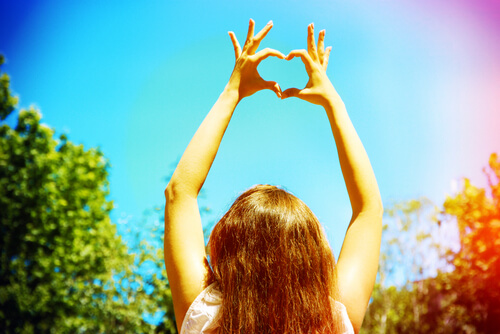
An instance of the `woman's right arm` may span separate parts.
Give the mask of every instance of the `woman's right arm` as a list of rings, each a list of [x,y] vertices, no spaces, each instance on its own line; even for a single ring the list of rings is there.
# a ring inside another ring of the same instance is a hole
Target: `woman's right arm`
[[[229,33],[234,47],[236,63],[228,83],[216,102],[199,127],[181,158],[171,178],[166,190],[164,249],[165,264],[171,290],[176,318],[179,331],[188,308],[202,290],[207,271],[204,261],[206,256],[200,215],[197,200],[198,195],[204,183],[219,148],[221,141],[236,107],[240,100],[260,90],[267,89],[273,90],[280,97],[281,91],[277,83],[272,81],[266,81],[260,77],[257,67],[261,61],[270,56],[278,57],[284,59],[284,55],[277,51],[269,48],[256,52],[260,43],[272,27],[272,22],[268,23],[261,31],[254,35],[254,21],[250,20],[246,42],[242,49],[233,32]]]
[[[382,227],[382,218],[383,208],[377,182],[368,157],[361,141],[350,119],[343,102],[328,78],[326,72],[331,48],[324,49],[324,30],[320,32],[317,47],[314,38],[314,27],[312,23],[308,28],[308,50],[294,50],[287,56],[287,60],[297,57],[301,57],[309,76],[309,80],[305,88],[301,90],[294,88],[283,91],[282,98],[294,96],[315,104],[323,106],[328,116],[338,153],[340,164],[353,211],[336,267],[341,300],[346,307],[351,321],[356,332],[360,329],[376,278],[378,266]]]

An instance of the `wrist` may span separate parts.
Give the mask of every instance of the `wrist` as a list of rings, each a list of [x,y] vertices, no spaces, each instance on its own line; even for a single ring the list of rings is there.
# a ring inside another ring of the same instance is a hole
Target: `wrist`
[[[323,106],[327,112],[327,113],[331,113],[341,109],[345,109],[345,105],[341,98],[334,88],[332,87],[325,96],[325,100],[323,104]]]
[[[232,113],[238,104],[240,100],[239,92],[237,88],[231,87],[228,83],[220,95],[218,99],[218,102],[228,107],[228,110],[230,110],[232,115]]]
[[[226,95],[234,96],[238,96],[239,94],[239,90],[237,86],[232,85],[228,83],[224,88],[222,93]]]
[[[239,85],[234,83],[232,80],[230,80],[225,87],[221,95],[222,96],[232,99],[236,99],[237,103],[238,102],[241,100],[239,88]]]

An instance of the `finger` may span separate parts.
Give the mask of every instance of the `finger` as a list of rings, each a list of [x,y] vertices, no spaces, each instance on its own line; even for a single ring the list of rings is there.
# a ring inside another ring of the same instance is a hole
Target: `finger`
[[[323,62],[325,53],[324,44],[325,30],[321,30],[319,34],[318,40],[317,51],[319,60],[322,65]]]
[[[302,90],[295,88],[289,88],[284,91],[283,91],[281,95],[281,99],[285,99],[291,97],[299,97],[299,94],[300,96]]]
[[[308,48],[308,52],[310,56],[314,61],[318,60],[318,58],[315,41],[314,34],[314,25],[312,22],[308,27],[308,36],[307,40]]]
[[[248,51],[249,54],[254,54],[260,44],[260,43],[270,30],[273,26],[273,22],[269,21],[265,27],[254,36],[251,43],[250,44]]]
[[[288,60],[290,60],[294,58],[295,57],[301,57],[302,59],[307,61],[310,60],[310,57],[306,50],[300,49],[298,50],[294,50],[290,51],[288,55],[286,55],[285,59]]]
[[[302,49],[303,50],[293,50],[287,55],[285,59],[288,60],[290,60],[294,58],[295,57],[300,57],[305,66],[309,74],[309,72],[311,68],[311,64],[313,61],[307,51]]]
[[[273,24],[272,20],[270,21],[269,21],[265,27],[254,36],[254,41],[260,43],[262,40],[272,28]]]
[[[234,33],[234,32],[231,31],[228,33],[231,39],[234,49],[235,54],[235,58],[238,59],[241,54],[241,48],[237,39]]]
[[[327,47],[324,57],[323,63],[323,67],[326,72],[326,70],[328,65],[330,53],[332,49],[331,45],[330,47]]]
[[[245,50],[251,42],[253,39],[254,33],[254,29],[255,23],[253,19],[250,19],[249,22],[249,26],[247,36],[244,47],[242,48]]]
[[[264,89],[268,89],[274,91],[278,98],[282,98],[282,92],[280,87],[278,83],[274,81],[264,81]]]
[[[261,62],[263,60],[271,56],[273,56],[281,59],[285,59],[286,57],[285,55],[278,51],[270,48],[265,48],[254,55],[252,56],[253,60],[257,62],[257,64]]]

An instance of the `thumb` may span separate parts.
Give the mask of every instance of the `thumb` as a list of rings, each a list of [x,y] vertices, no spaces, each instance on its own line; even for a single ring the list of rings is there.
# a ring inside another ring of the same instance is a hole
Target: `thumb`
[[[300,98],[302,94],[302,90],[295,88],[287,88],[281,95],[281,99],[285,99],[291,97],[296,97]]]

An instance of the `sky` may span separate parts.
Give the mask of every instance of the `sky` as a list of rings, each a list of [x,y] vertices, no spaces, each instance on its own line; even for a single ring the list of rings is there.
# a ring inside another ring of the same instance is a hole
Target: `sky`
[[[270,47],[285,53],[306,47],[307,24],[314,22],[317,31],[326,29],[326,44],[333,48],[327,73],[343,100],[373,165],[385,207],[394,202],[424,196],[439,204],[457,189],[460,178],[467,177],[480,186],[487,184],[482,171],[491,153],[500,151],[500,4],[496,1],[451,0],[433,1],[223,1],[2,1],[0,17],[0,52],[8,59],[2,69],[10,75],[12,91],[19,96],[21,109],[34,105],[43,113],[42,122],[55,129],[57,134],[66,133],[71,141],[90,147],[99,147],[110,161],[110,197],[115,203],[112,219],[139,220],[144,210],[163,205],[165,182],[202,120],[224,88],[234,65],[233,49],[227,31],[234,31],[243,45],[250,17],[256,21],[256,31],[273,19],[274,26],[259,48]],[[324,225],[335,254],[339,252],[351,211],[327,117],[321,108],[297,99],[280,100],[270,91],[262,91],[242,101],[236,110],[204,187],[205,196],[200,203],[210,207],[211,213],[203,217],[205,223],[219,218],[240,192],[255,184],[265,183],[282,185],[307,203]],[[264,79],[277,81],[283,89],[304,86],[308,78],[300,60],[285,61],[269,58],[258,67]],[[6,121],[15,124],[14,114]]]

